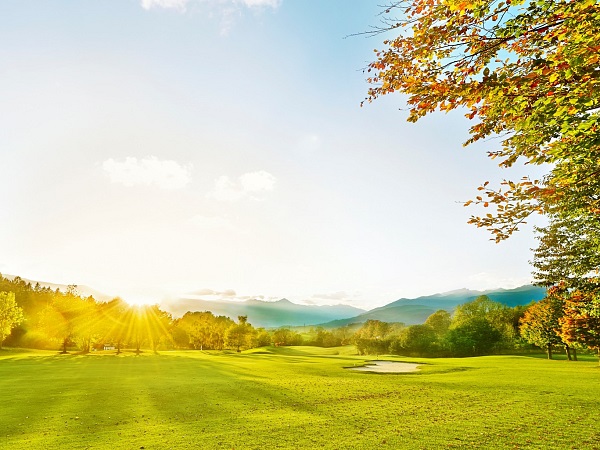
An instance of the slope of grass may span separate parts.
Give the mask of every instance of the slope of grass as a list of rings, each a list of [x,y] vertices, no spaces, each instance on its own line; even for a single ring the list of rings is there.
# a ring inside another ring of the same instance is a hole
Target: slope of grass
[[[351,372],[343,368],[365,362],[348,348],[323,349],[306,347],[256,349],[245,353],[182,351],[151,355],[59,355],[48,352],[0,351],[0,448],[21,449],[149,449],[220,448],[233,449],[298,448],[354,449],[391,448],[423,449],[442,448],[505,448],[600,449],[600,430],[597,425],[600,393],[600,368],[592,361],[569,362],[510,356],[457,359],[437,359],[385,358],[423,363],[420,373],[388,375]]]

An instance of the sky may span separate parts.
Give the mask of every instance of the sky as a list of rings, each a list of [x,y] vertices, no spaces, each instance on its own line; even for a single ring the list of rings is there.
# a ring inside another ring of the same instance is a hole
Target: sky
[[[86,285],[134,303],[153,303],[179,297],[273,300],[283,298],[306,304],[346,304],[369,309],[400,299],[463,288],[478,289],[510,288],[531,282],[529,262],[535,242],[531,224],[506,242],[495,244],[488,233],[467,223],[470,215],[482,212],[460,204],[477,195],[476,187],[485,180],[517,179],[531,169],[500,170],[485,154],[498,146],[495,140],[463,148],[470,124],[462,112],[436,113],[414,124],[406,122],[405,97],[391,95],[360,107],[368,89],[364,70],[384,37],[350,36],[380,24],[378,1],[228,0],[3,0],[0,4],[0,240],[0,273],[55,283]]]

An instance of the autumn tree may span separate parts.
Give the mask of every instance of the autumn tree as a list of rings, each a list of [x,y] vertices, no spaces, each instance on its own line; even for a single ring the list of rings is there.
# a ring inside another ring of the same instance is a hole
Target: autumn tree
[[[0,292],[0,349],[2,349],[2,345],[5,339],[14,327],[22,322],[24,318],[22,308],[18,306],[15,300],[15,294],[12,292]]]
[[[519,160],[528,164],[547,165],[549,172],[540,179],[507,180],[495,187],[486,182],[479,188],[482,192],[473,202],[489,209],[489,214],[471,218],[470,222],[490,231],[497,242],[507,238],[533,213],[546,213],[577,209],[584,210],[597,217],[600,213],[600,114],[600,43],[597,38],[600,27],[600,8],[598,0],[399,0],[384,10],[382,26],[370,31],[393,36],[383,41],[383,50],[376,50],[376,59],[368,67],[370,87],[367,102],[394,92],[406,94],[409,113],[408,120],[413,122],[435,111],[463,110],[467,118],[476,121],[469,130],[470,136],[464,145],[490,138],[497,138],[498,146],[488,150],[489,157],[499,159],[501,167],[509,167]]]
[[[548,359],[552,359],[552,348],[556,345],[565,345],[560,335],[560,328],[559,320],[564,316],[563,305],[563,301],[559,298],[555,296],[550,296],[532,305],[526,310],[524,315],[521,319],[520,331],[523,338],[530,343],[547,350]],[[571,359],[568,345],[566,345],[567,356]]]
[[[596,350],[600,359],[600,293],[596,292],[572,291],[565,290],[562,286],[558,286],[551,289],[549,295],[564,297],[564,315],[559,321],[561,326],[560,335],[565,342],[572,344],[580,344],[591,349]]]

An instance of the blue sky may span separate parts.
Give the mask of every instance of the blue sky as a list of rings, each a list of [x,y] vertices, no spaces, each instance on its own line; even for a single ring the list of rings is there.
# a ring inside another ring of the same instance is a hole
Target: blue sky
[[[120,0],[54,1],[5,0],[0,5],[0,134],[2,207],[0,211],[0,272],[49,282],[84,284],[134,302],[155,302],[192,292],[214,293],[211,298],[281,298],[310,303],[346,303],[371,309],[394,300],[465,287],[479,289],[516,286],[530,281],[530,250],[535,244],[530,227],[499,246],[483,231],[465,224],[473,211],[459,203],[473,197],[480,181],[519,177],[524,170],[502,171],[484,155],[494,142],[464,148],[469,122],[459,113],[432,115],[415,124],[406,123],[402,96],[391,96],[359,108],[368,88],[363,70],[383,38],[346,37],[378,24],[378,2],[259,0]]]

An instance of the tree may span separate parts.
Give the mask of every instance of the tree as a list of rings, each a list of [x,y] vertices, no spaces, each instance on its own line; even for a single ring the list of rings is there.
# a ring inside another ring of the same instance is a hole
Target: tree
[[[272,341],[272,337],[270,333],[266,330],[263,328],[259,328],[255,331],[257,331],[257,346],[259,347],[263,347],[271,345]]]
[[[552,347],[556,345],[565,345],[559,333],[560,329],[559,319],[564,316],[562,300],[554,296],[544,299],[532,305],[526,310],[524,315],[521,319],[521,324],[520,328],[521,336],[528,342],[538,346],[547,350],[548,359],[552,359]],[[566,345],[567,353],[570,360],[569,346]]]
[[[559,321],[561,326],[560,335],[565,342],[572,344],[580,344],[591,349],[596,350],[600,359],[600,292],[570,291],[563,289],[561,285],[550,290],[549,295],[564,297],[564,315]]]
[[[369,319],[363,325],[355,334],[354,339],[357,349],[360,354],[376,354],[385,353],[388,349],[390,343],[387,339],[392,328],[390,324],[379,320]]]
[[[550,214],[550,223],[545,227],[537,228],[539,245],[534,252],[534,258],[532,263],[535,269],[534,274],[537,284],[544,286],[556,286],[560,285],[564,288],[588,291],[594,291],[600,289],[600,282],[598,275],[600,268],[600,221],[597,216],[580,210],[577,214]]]
[[[490,353],[501,340],[502,336],[500,332],[485,319],[479,318],[472,318],[462,322],[457,326],[451,329],[447,336],[447,340],[453,353],[459,356],[476,356]]]
[[[272,332],[274,333],[272,335],[273,342],[275,346],[293,346],[302,345],[303,341],[302,335],[287,328],[280,328]]]
[[[181,319],[179,323],[182,328],[186,331],[189,337],[189,344],[191,348],[203,350],[211,348],[211,343],[214,333],[214,326],[215,316],[209,311],[204,312],[187,312]]]
[[[452,320],[451,316],[449,312],[445,310],[439,310],[432,314],[426,319],[425,324],[430,326],[438,337],[444,336],[448,330],[451,324]]]
[[[326,329],[320,326],[314,330],[314,339],[308,345],[314,345],[320,347],[333,347],[341,345],[342,340],[333,333],[333,332],[325,330]]]
[[[47,335],[52,339],[57,340],[62,348],[62,353],[67,353],[68,346],[72,344],[77,332],[82,330],[81,325],[82,320],[85,320],[85,307],[84,300],[77,296],[72,284],[66,294],[57,289],[51,303],[49,303],[41,313],[41,323]]]
[[[104,343],[111,343],[115,344],[117,350],[117,354],[120,354],[123,345],[128,339],[130,331],[129,322],[132,315],[132,310],[130,306],[120,298],[116,297],[110,301],[101,305],[100,309],[100,313],[102,328],[101,334],[105,341]]]
[[[73,319],[73,338],[83,353],[88,353],[93,342],[101,336],[102,326],[99,311],[99,306],[91,295],[85,299],[77,298],[78,310],[76,315]]]
[[[464,323],[469,322],[474,319],[481,320],[485,320],[499,332],[505,345],[512,345],[515,335],[515,331],[513,325],[513,310],[505,305],[501,303],[491,300],[488,296],[482,295],[472,301],[457,306],[453,319],[452,326],[456,327]]]
[[[2,349],[2,345],[5,339],[10,333],[13,328],[24,320],[23,312],[22,308],[18,306],[15,300],[15,294],[12,292],[0,292],[0,349]]]
[[[500,146],[487,152],[491,158],[500,158],[500,167],[510,167],[519,159],[529,164],[548,164],[549,172],[541,180],[504,181],[499,187],[490,187],[487,181],[478,188],[483,192],[473,202],[491,210],[488,214],[471,218],[470,222],[490,231],[497,242],[507,238],[533,213],[584,210],[597,217],[600,212],[600,149],[598,134],[600,127],[600,45],[596,36],[600,25],[600,9],[598,0],[399,0],[384,11],[383,25],[370,33],[392,32],[397,36],[384,41],[384,50],[376,51],[376,60],[368,66],[370,87],[367,101],[395,92],[408,95],[409,122],[436,111],[466,110],[466,118],[479,120],[469,129],[470,137],[464,145],[492,137],[499,137]]]
[[[238,324],[235,324],[228,328],[225,335],[226,346],[235,348],[237,352],[241,352],[241,348],[247,348],[251,347],[250,338],[251,340],[253,328],[247,321],[247,316],[238,316]]]
[[[401,347],[410,353],[423,354],[427,354],[433,350],[437,336],[435,331],[431,325],[427,324],[421,324],[419,325],[412,325],[403,330],[400,339]]]
[[[164,340],[168,340],[170,327],[173,320],[171,314],[162,310],[156,305],[149,305],[144,307],[146,330],[153,352],[157,354],[158,347]]]

